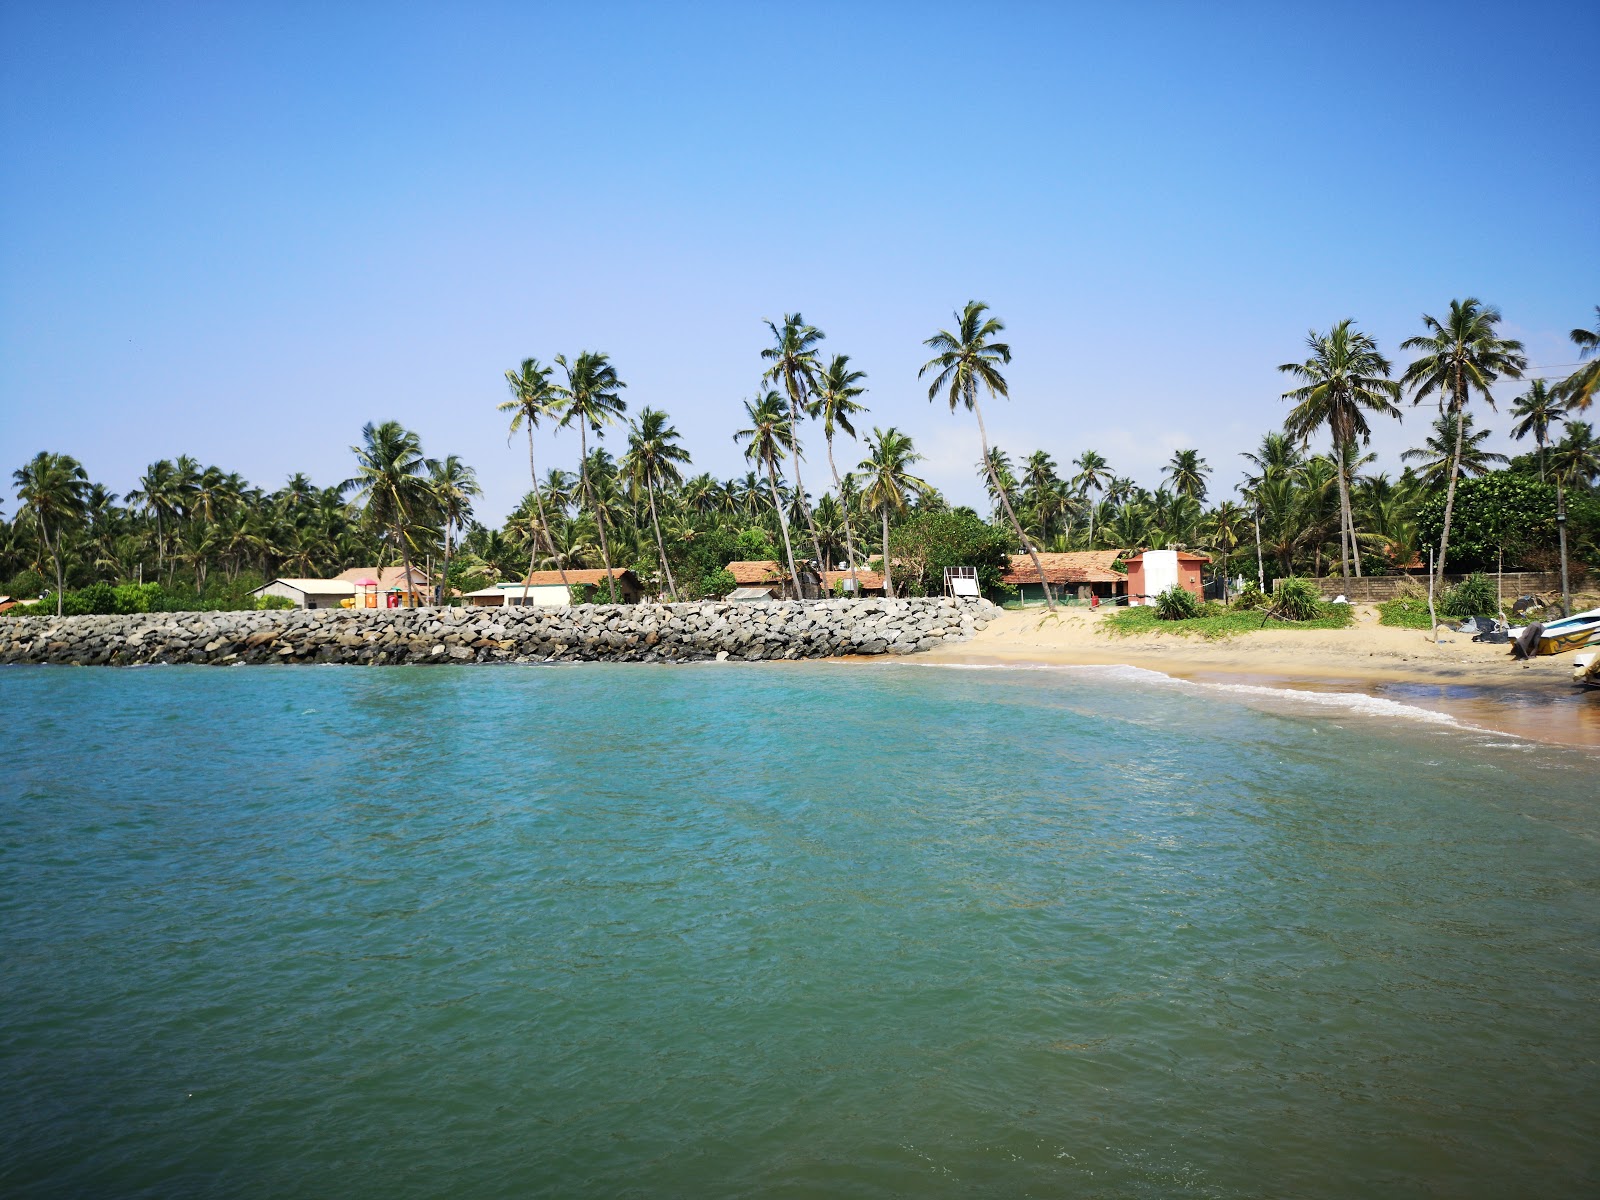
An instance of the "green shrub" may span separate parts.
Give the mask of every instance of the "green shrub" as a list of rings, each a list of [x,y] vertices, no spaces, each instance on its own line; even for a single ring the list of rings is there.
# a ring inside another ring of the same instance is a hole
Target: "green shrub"
[[[119,584],[114,590],[117,606],[115,611],[126,614],[159,611],[162,599],[162,591],[159,584],[153,582],[141,584]]]
[[[1255,582],[1249,582],[1232,599],[1230,607],[1240,611],[1253,611],[1262,609],[1270,606],[1271,600]]]
[[[1438,602],[1438,610],[1441,615],[1459,618],[1481,616],[1495,616],[1498,612],[1494,583],[1482,573],[1475,573],[1461,583],[1445,589]]]
[[[283,596],[267,594],[259,597],[256,606],[260,610],[289,610],[297,607],[293,601]]]
[[[1308,579],[1297,577],[1289,577],[1279,581],[1274,595],[1273,611],[1276,615],[1294,621],[1306,621],[1325,615],[1325,608],[1315,583]]]
[[[49,583],[40,573],[31,569],[24,569],[12,578],[1,591],[19,600],[37,598],[50,587]]]
[[[63,611],[65,615],[112,614],[118,611],[117,599],[115,589],[109,584],[102,582],[96,582],[76,591],[68,592],[63,595]]]
[[[1202,605],[1192,593],[1178,585],[1174,585],[1156,597],[1155,607],[1157,619],[1168,621],[1196,619],[1202,615]]]

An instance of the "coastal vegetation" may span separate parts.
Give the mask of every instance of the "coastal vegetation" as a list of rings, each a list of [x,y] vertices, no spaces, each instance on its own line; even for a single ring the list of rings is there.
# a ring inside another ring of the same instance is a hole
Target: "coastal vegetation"
[[[649,407],[630,414],[620,369],[602,350],[524,359],[503,373],[509,396],[497,405],[513,438],[526,441],[529,490],[502,520],[481,512],[477,472],[457,454],[431,454],[416,433],[393,421],[369,421],[352,447],[352,477],[323,487],[298,472],[273,489],[183,454],[151,463],[120,496],[68,453],[44,450],[13,472],[16,507],[0,514],[0,591],[43,613],[252,608],[251,589],[273,576],[327,576],[355,566],[412,564],[442,588],[467,591],[534,570],[605,570],[594,598],[610,600],[617,572],[631,569],[654,595],[685,600],[724,596],[736,585],[727,563],[750,559],[882,573],[891,595],[938,593],[946,566],[975,566],[987,594],[1002,595],[1009,556],[1092,549],[1180,548],[1206,553],[1211,576],[1233,581],[1227,618],[1272,606],[1275,579],[1391,574],[1425,568],[1432,547],[1438,572],[1557,568],[1561,510],[1572,568],[1600,568],[1600,443],[1590,422],[1600,331],[1572,330],[1580,366],[1567,377],[1534,377],[1521,344],[1501,336],[1499,311],[1471,298],[1455,301],[1399,346],[1416,357],[1400,371],[1351,319],[1308,334],[1303,357],[1286,363],[1285,420],[1239,456],[1244,478],[1228,493],[1215,486],[1226,466],[1179,448],[1150,487],[1132,480],[1096,449],[1010,451],[989,441],[982,403],[1007,400],[1012,347],[988,305],[972,300],[926,340],[928,399],[974,419],[977,472],[987,498],[984,510],[953,505],[918,470],[922,457],[909,412],[891,423],[873,405],[868,374],[846,353],[823,354],[827,335],[797,312],[767,323],[768,345],[752,345],[753,399],[728,398],[729,436],[744,450],[749,470],[728,480],[700,471],[667,412]],[[1437,409],[1397,475],[1377,469],[1368,447],[1376,423],[1402,419],[1404,398]],[[1528,450],[1508,459],[1485,448],[1497,384],[1526,383],[1510,407],[1510,435]],[[534,432],[553,431],[574,457],[541,471]],[[829,465],[820,493],[808,487],[802,464],[819,437]],[[621,430],[623,445],[615,457],[607,436]]]

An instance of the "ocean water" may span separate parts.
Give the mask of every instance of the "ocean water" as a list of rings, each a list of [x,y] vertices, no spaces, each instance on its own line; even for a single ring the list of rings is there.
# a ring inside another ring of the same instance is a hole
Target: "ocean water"
[[[1478,731],[1398,703],[1186,685],[1129,669],[963,670],[909,664],[664,667],[6,669],[0,679],[0,1194],[10,1197],[1013,1197],[1593,1196],[1600,1185],[1600,759]]]

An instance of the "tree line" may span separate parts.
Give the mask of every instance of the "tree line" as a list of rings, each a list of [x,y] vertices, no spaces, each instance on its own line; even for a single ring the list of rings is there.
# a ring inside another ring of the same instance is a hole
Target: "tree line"
[[[155,583],[168,606],[221,607],[246,604],[248,591],[273,575],[323,577],[355,565],[423,564],[443,589],[466,590],[535,570],[603,569],[613,599],[617,570],[631,569],[668,600],[725,594],[731,559],[778,559],[794,577],[804,562],[881,571],[891,595],[938,588],[941,554],[976,559],[994,584],[1010,550],[1030,556],[1044,579],[1039,553],[1089,549],[1194,548],[1211,554],[1220,573],[1279,577],[1338,569],[1345,578],[1411,568],[1434,546],[1438,569],[1485,567],[1484,557],[1550,567],[1559,511],[1568,511],[1575,560],[1600,563],[1600,443],[1586,420],[1600,372],[1600,306],[1594,329],[1573,329],[1579,369],[1555,382],[1533,377],[1511,407],[1512,435],[1533,448],[1511,460],[1485,449],[1480,406],[1496,407],[1492,387],[1529,369],[1523,345],[1500,335],[1501,313],[1470,297],[1422,320],[1422,331],[1399,345],[1416,356],[1398,375],[1373,338],[1347,319],[1308,335],[1302,358],[1284,364],[1286,420],[1243,454],[1249,470],[1233,496],[1210,496],[1211,466],[1192,448],[1175,452],[1154,489],[1138,485],[1091,448],[1062,465],[1044,449],[1018,459],[988,441],[983,404],[1008,398],[1006,326],[983,302],[971,301],[925,341],[928,400],[972,417],[988,514],[955,507],[915,471],[920,460],[912,435],[893,425],[866,427],[868,380],[845,353],[824,354],[825,334],[796,313],[768,323],[759,384],[731,434],[749,469],[732,480],[690,473],[692,458],[667,413],[647,406],[630,417],[618,368],[602,351],[526,359],[505,373],[509,434],[526,436],[530,490],[498,527],[479,522],[477,473],[456,455],[429,457],[417,434],[390,420],[363,427],[351,478],[321,489],[300,473],[272,492],[187,456],[151,463],[127,495],[113,494],[69,454],[42,452],[13,473],[19,506],[0,526],[0,577],[13,597],[51,596],[58,611],[70,590],[94,583]],[[1431,430],[1397,477],[1370,470],[1373,423],[1400,417],[1404,400],[1436,407]],[[577,432],[576,470],[538,466],[534,433],[538,428]],[[816,499],[805,481],[806,441],[820,435],[828,469]]]

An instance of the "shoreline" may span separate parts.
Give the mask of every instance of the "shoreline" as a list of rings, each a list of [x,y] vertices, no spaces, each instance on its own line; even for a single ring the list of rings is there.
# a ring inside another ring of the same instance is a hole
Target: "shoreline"
[[[1140,668],[1196,684],[1245,685],[1288,691],[1360,694],[1452,716],[1468,725],[1537,742],[1591,750],[1600,749],[1600,697],[1570,684],[1571,655],[1522,662],[1511,659],[1508,647],[1473,643],[1463,635],[1448,635],[1436,646],[1427,632],[1378,626],[1375,609],[1358,605],[1356,623],[1344,630],[1269,631],[1213,641],[1168,633],[1117,637],[1101,627],[1101,614],[1070,610],[1053,619],[1037,611],[1007,612],[965,642],[937,647],[915,658],[930,665],[1033,668],[1095,666]]]

